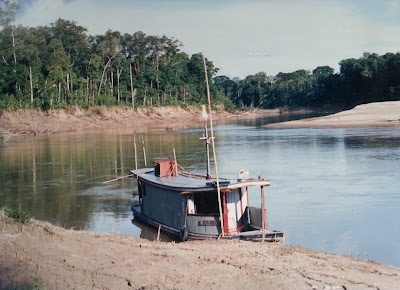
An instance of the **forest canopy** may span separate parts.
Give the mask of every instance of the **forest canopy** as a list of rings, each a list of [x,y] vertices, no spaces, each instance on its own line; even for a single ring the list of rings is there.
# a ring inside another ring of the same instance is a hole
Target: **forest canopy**
[[[61,108],[71,106],[89,107],[95,105],[117,105],[142,106],[196,104],[202,102],[205,89],[203,62],[201,54],[194,54],[190,57],[185,53],[180,51],[181,44],[178,40],[164,36],[147,35],[140,31],[132,34],[124,34],[109,30],[103,35],[88,36],[87,29],[72,21],[59,19],[48,26],[28,28],[28,27],[6,25],[0,32],[0,108],[7,109],[37,107],[47,110],[53,108]],[[208,73],[211,79],[218,70],[211,61],[207,61]],[[221,96],[216,90],[215,86],[211,86],[211,92],[216,100]]]
[[[32,27],[15,26],[11,25],[17,7],[13,1],[5,1],[0,10],[0,109],[39,108],[46,110],[76,106],[86,108],[99,105],[144,107],[171,105],[185,106],[204,103],[206,94],[205,77],[201,53],[190,55],[180,50],[182,44],[179,40],[165,36],[147,35],[141,31],[123,34],[109,30],[102,35],[89,35],[87,29],[72,21],[59,19],[48,26]],[[374,53],[365,53],[358,59],[345,59],[340,62],[340,72],[336,73],[330,66],[320,66],[311,71],[302,69],[289,73],[281,72],[274,76],[269,76],[262,72],[250,75],[242,79],[216,75],[218,71],[211,60],[207,60],[207,72],[210,79],[210,89],[214,104],[223,103],[227,109],[248,107],[271,108],[285,107],[292,108],[304,107],[317,108],[327,106],[344,108],[372,101],[400,100],[400,53],[388,53],[384,55],[378,55]]]
[[[387,53],[381,56],[374,53],[365,53],[358,59],[353,58],[343,60],[339,63],[340,72],[335,74],[334,69],[328,66],[319,66],[312,71],[300,70],[290,73],[279,73],[274,76],[268,76],[263,72],[248,76],[244,79],[231,79],[224,76],[218,76],[214,78],[214,84],[238,106],[252,106],[266,108],[275,108],[280,107],[297,108],[301,107],[316,108],[328,107],[340,109],[352,107],[356,105],[370,102],[400,100],[400,53]]]

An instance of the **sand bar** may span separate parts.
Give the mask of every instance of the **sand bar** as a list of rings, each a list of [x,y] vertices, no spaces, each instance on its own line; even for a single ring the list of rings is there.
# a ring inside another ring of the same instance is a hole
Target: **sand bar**
[[[313,118],[293,121],[279,123],[269,124],[264,127],[273,128],[345,128],[368,127],[400,127],[400,101],[391,101],[389,102],[379,102],[360,105],[350,110],[322,117]]]

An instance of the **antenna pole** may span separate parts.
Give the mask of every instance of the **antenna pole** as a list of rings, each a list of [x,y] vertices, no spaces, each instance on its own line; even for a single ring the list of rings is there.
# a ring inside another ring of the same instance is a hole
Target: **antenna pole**
[[[134,148],[135,162],[136,176],[137,181],[138,179],[138,170],[137,155],[137,149],[136,140],[134,140]]]
[[[217,162],[215,144],[214,140],[213,125],[211,110],[211,101],[210,92],[207,72],[206,61],[203,53],[202,55],[203,61],[205,74],[205,78],[207,90],[207,94],[208,104],[210,124],[211,134],[211,138],[213,150],[215,169],[218,198],[219,212],[220,217],[221,229],[222,236],[224,236],[224,227],[223,216],[222,211],[220,190],[219,179]]]
[[[145,147],[145,143],[143,135],[141,135],[141,141],[144,157],[144,163],[145,167],[147,167],[146,152]]]
[[[178,175],[178,165],[176,157],[176,153],[175,148],[173,148],[174,160],[175,174],[177,177]]]

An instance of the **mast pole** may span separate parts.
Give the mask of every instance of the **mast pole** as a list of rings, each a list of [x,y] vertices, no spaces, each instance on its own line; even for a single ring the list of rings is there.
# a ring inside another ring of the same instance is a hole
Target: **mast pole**
[[[215,144],[214,140],[213,125],[211,110],[211,101],[210,92],[207,72],[206,61],[203,53],[202,55],[203,61],[205,74],[205,78],[207,90],[207,94],[208,104],[210,124],[211,135],[211,139],[212,143],[214,160],[216,177],[217,188],[218,198],[219,211],[222,237],[223,235],[224,237],[224,226],[222,210],[221,201],[219,180],[218,169],[216,154]]]
[[[132,74],[132,67],[130,62],[130,71],[131,89],[132,99],[132,103],[133,113],[132,111],[133,117],[133,126],[134,144],[134,151],[135,163],[136,177],[137,182],[138,180],[138,168],[137,157],[137,153],[136,134],[136,127],[135,114],[135,110],[134,99],[135,95],[133,87]]]
[[[265,238],[265,207],[264,190],[264,186],[261,186],[261,205],[262,221],[262,242],[264,242]]]
[[[210,165],[210,155],[209,157],[210,149],[209,151],[210,137],[209,139],[207,124],[208,116],[205,105],[202,105],[202,118],[204,121],[204,127],[205,133],[204,131],[203,137],[199,138],[200,139],[205,140],[206,145],[206,149],[207,167],[207,171],[206,180],[211,179],[211,177],[210,172],[211,174]]]
[[[210,172],[210,161],[209,154],[210,152],[209,147],[209,139],[207,126],[207,122],[206,119],[204,123],[205,125],[205,130],[206,146],[207,162],[207,175],[206,179],[211,179]]]

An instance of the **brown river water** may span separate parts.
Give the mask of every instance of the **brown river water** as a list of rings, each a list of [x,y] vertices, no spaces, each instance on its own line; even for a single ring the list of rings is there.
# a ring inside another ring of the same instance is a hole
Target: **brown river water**
[[[217,154],[220,176],[236,177],[240,168],[248,169],[251,178],[259,175],[271,180],[271,187],[266,190],[266,204],[270,229],[286,231],[286,244],[298,245],[322,251],[348,255],[400,266],[400,129],[391,128],[325,129],[266,129],[261,126],[280,119],[266,117],[255,119],[220,121],[215,126]],[[135,180],[129,178],[107,184],[103,182],[129,173],[134,167],[134,135],[131,129],[113,130],[43,136],[18,136],[0,144],[0,207],[20,208],[30,213],[34,218],[67,228],[106,232],[118,232],[155,240],[156,231],[131,221],[132,192],[136,186]],[[172,156],[174,147],[180,165],[190,171],[204,173],[206,169],[205,146],[199,138],[203,134],[202,123],[198,127],[179,131],[169,131],[153,128],[143,135],[147,156],[147,163],[151,168],[153,159]],[[145,166],[140,140],[141,134],[136,136],[139,168]],[[254,205],[260,205],[260,194],[253,194],[249,201]]]

